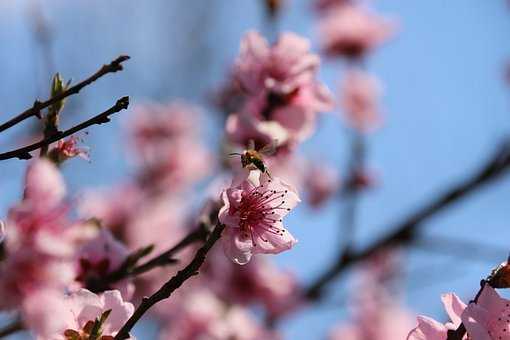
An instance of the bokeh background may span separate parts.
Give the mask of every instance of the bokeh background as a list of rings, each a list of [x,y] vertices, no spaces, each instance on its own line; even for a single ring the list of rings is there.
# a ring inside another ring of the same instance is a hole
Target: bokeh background
[[[368,137],[368,165],[375,171],[378,185],[361,196],[355,244],[363,246],[386,232],[397,222],[444,190],[475,171],[510,132],[510,90],[505,82],[505,67],[510,59],[510,9],[507,1],[451,0],[377,0],[372,4],[379,12],[389,15],[398,22],[398,35],[368,59],[367,68],[380,78],[385,90],[382,104],[385,115],[384,128]],[[220,140],[223,119],[210,103],[211,95],[224,79],[229,66],[238,51],[240,38],[249,28],[269,32],[262,0],[73,0],[0,0],[0,120],[4,120],[30,106],[34,99],[47,97],[51,75],[57,70],[67,78],[82,79],[119,54],[128,54],[132,57],[123,73],[105,77],[68,101],[63,125],[68,126],[109,107],[121,96],[130,95],[132,104],[181,98],[202,106],[204,136],[214,152]],[[405,253],[402,284],[405,305],[414,312],[444,319],[439,295],[453,290],[467,301],[477,289],[479,280],[496,264],[504,260],[509,249],[510,231],[509,206],[510,176],[491,184],[429,220],[422,229],[425,240],[441,237],[471,242],[464,247],[412,247]],[[309,282],[318,275],[335,255],[342,238],[339,225],[340,204],[332,201],[319,212],[310,210],[304,205],[293,212],[286,223],[300,242],[294,249],[275,258],[280,265],[294,269],[302,281]],[[125,127],[128,113],[119,113],[110,124],[90,129],[84,143],[91,148],[91,162],[75,160],[64,165],[63,171],[72,193],[78,195],[83,188],[102,187],[120,181],[132,172],[126,153]],[[286,339],[322,339],[332,325],[346,316],[346,296],[357,288],[345,273],[329,290],[330,296],[323,303],[295,314],[280,325]],[[348,132],[337,112],[321,115],[318,133],[303,145],[302,152],[313,159],[325,160],[340,169],[346,169],[349,146]],[[311,0],[287,0],[278,23],[278,29],[293,31],[312,39],[314,50],[318,50],[317,18],[311,10]],[[11,160],[0,163],[0,216],[5,216],[7,208],[20,197],[24,161]],[[0,136],[0,148],[5,150],[24,142],[36,123],[27,123]],[[344,64],[323,60],[320,77],[336,94]],[[143,322],[136,332],[139,339],[153,339],[153,326]]]

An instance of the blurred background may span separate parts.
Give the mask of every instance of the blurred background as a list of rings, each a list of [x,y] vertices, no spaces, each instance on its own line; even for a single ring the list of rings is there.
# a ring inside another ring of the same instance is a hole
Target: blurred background
[[[378,76],[384,86],[383,107],[384,127],[367,138],[368,149],[367,162],[375,174],[377,186],[363,193],[360,202],[355,242],[360,247],[367,245],[417,208],[478,169],[510,132],[510,92],[505,80],[505,69],[510,57],[510,9],[506,1],[444,0],[415,1],[378,0],[372,2],[377,11],[396,19],[399,28],[395,38],[368,58],[367,69]],[[5,120],[29,107],[36,98],[47,98],[51,75],[58,70],[66,79],[81,80],[93,73],[99,66],[124,53],[132,56],[122,73],[107,76],[69,100],[62,126],[69,126],[108,108],[121,96],[130,95],[131,103],[162,102],[182,98],[203,108],[203,133],[213,153],[218,149],[224,120],[211,103],[211,97],[224,80],[231,64],[238,52],[240,39],[247,30],[255,29],[264,34],[270,31],[262,0],[151,0],[147,1],[125,0],[0,0],[0,121]],[[433,241],[426,246],[412,246],[404,254],[402,287],[405,305],[414,313],[445,319],[439,294],[454,291],[467,301],[476,292],[480,279],[507,256],[510,237],[509,211],[510,175],[485,187],[429,220],[423,229],[423,240],[452,239],[470,243],[464,247],[444,247]],[[274,257],[280,266],[294,269],[301,281],[309,282],[319,275],[333,258],[342,236],[339,232],[339,203],[335,199],[318,211],[300,205],[288,218],[287,225],[300,242],[293,250]],[[105,187],[126,178],[132,171],[126,152],[125,129],[128,112],[113,116],[112,123],[89,129],[84,142],[90,149],[91,162],[75,160],[64,165],[63,172],[74,196],[85,188]],[[330,296],[313,308],[306,308],[283,321],[280,327],[286,339],[322,339],[335,322],[343,319],[348,311],[346,297],[356,286],[356,281],[348,280],[348,274],[343,274],[329,290]],[[313,159],[322,159],[344,171],[348,162],[349,133],[337,111],[321,115],[317,133],[302,146],[302,153]],[[309,0],[287,0],[277,23],[278,30],[295,32],[312,40],[313,50],[318,51],[317,17]],[[11,160],[0,163],[0,216],[5,216],[7,208],[20,197],[25,161]],[[36,123],[26,122],[0,136],[0,148],[6,150],[26,142]],[[325,59],[322,63],[320,77],[336,96],[344,64]],[[153,339],[153,326],[143,322],[135,332],[139,339]]]

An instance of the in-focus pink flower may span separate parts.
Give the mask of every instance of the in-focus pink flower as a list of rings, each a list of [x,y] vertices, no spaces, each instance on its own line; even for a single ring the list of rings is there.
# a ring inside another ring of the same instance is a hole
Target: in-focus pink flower
[[[466,329],[467,333],[472,339],[481,340],[501,339],[505,340],[510,339],[510,322],[509,318],[510,312],[510,301],[499,296],[495,289],[486,284],[483,289],[478,299],[477,303],[470,303],[463,312],[461,316],[462,321]]]
[[[466,308],[466,306],[453,292],[448,294],[444,294],[441,298],[445,309],[451,321],[444,324],[437,322],[437,321],[425,316],[418,316],[418,326],[410,332],[407,338],[409,340],[446,340],[448,331],[457,329],[461,322],[461,316]],[[473,339],[482,340],[482,338],[476,338]]]
[[[98,280],[120,267],[130,253],[127,247],[117,240],[114,237],[108,229],[101,228],[97,235],[86,243],[77,251],[76,260],[78,275],[75,279],[86,288],[88,283]],[[134,287],[131,282],[125,280],[116,284],[115,288],[121,292],[124,298],[128,299],[131,297]]]
[[[75,157],[79,157],[88,161],[90,160],[88,148],[81,147],[77,146],[81,139],[75,136],[71,136],[70,138],[64,139],[59,140],[54,147],[50,150],[48,155],[50,159],[57,163],[61,163],[68,159]]]
[[[26,323],[32,332],[41,340],[52,339],[61,340],[87,338],[96,319],[100,318],[103,313],[110,311],[109,315],[102,325],[102,331],[100,339],[112,339],[124,324],[134,312],[134,307],[131,303],[123,301],[120,291],[105,291],[101,296],[84,289],[68,295],[57,294],[53,292],[41,291],[33,295],[26,301],[23,316]]]
[[[225,252],[235,263],[246,264],[253,254],[261,253],[274,254],[290,249],[297,241],[283,226],[283,217],[301,201],[295,189],[278,178],[271,178],[266,174],[262,174],[258,171],[251,171],[251,176],[242,179],[240,183],[233,182],[231,187],[223,191],[221,196],[224,204],[219,213],[219,221],[227,226],[222,240]]]
[[[322,38],[323,48],[326,54],[333,57],[340,56],[350,58],[360,58],[373,49],[384,42],[391,36],[394,31],[394,24],[387,20],[373,13],[362,5],[348,5],[338,6],[331,10],[321,19],[320,28],[320,34]]]
[[[328,166],[313,164],[308,170],[306,177],[305,184],[308,195],[308,202],[313,207],[319,207],[333,195],[336,193],[340,186],[340,180],[336,170]]]
[[[382,120],[379,110],[379,98],[381,95],[381,88],[376,78],[366,73],[356,70],[352,70],[347,73],[341,88],[341,105],[345,117],[349,125],[362,132],[368,132],[373,130],[380,126]]]

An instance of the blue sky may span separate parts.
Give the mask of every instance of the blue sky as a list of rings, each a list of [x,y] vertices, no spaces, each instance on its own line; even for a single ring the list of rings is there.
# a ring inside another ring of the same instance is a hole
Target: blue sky
[[[506,1],[452,0],[377,0],[374,7],[398,21],[399,31],[394,40],[375,53],[368,62],[368,69],[380,77],[385,89],[383,107],[386,122],[384,128],[368,138],[370,166],[378,171],[380,186],[362,196],[356,240],[359,246],[368,244],[409,213],[477,169],[510,131],[510,89],[503,83],[503,69],[510,57],[510,9]],[[124,72],[101,80],[73,100],[73,115],[65,123],[70,124],[109,107],[118,97],[128,94],[134,103],[150,100],[166,101],[178,96],[204,105],[207,92],[222,80],[226,69],[237,52],[240,38],[245,31],[255,28],[263,30],[262,11],[257,0],[229,1],[225,0],[193,1],[136,0],[80,1],[47,0],[41,2],[54,34],[53,58],[58,70],[66,76],[81,79],[105,62],[122,53],[133,56]],[[42,69],[41,53],[34,41],[24,0],[12,5],[0,4],[0,67],[3,78],[0,84],[0,120],[28,107],[36,96],[45,94],[43,87],[47,78]],[[406,271],[416,274],[405,278],[406,304],[416,312],[442,317],[439,293],[454,291],[468,300],[489,269],[507,255],[503,252],[493,260],[462,261],[448,256],[412,249],[406,256]],[[510,176],[494,183],[433,218],[423,228],[425,235],[442,235],[491,245],[496,249],[508,249],[510,237],[508,204]],[[339,202],[332,202],[317,214],[304,207],[291,215],[288,224],[300,242],[295,249],[276,258],[282,266],[293,268],[305,282],[312,280],[333,256],[341,237],[338,230]],[[122,119],[119,115],[110,125],[91,129],[86,141],[92,151],[92,163],[74,161],[64,167],[64,172],[73,192],[89,186],[105,186],[130,174],[123,147]],[[287,339],[321,339],[330,326],[345,315],[345,307],[334,302],[347,294],[346,281],[342,279],[331,287],[332,298],[328,304],[301,312],[281,326]],[[347,131],[335,112],[322,117],[317,135],[303,146],[302,152],[313,157],[319,156],[342,169],[345,165],[348,149]],[[280,29],[294,31],[317,41],[316,22],[308,0],[291,0],[279,25]],[[0,217],[19,195],[23,162],[13,159],[0,164]],[[324,61],[320,76],[335,92],[342,75],[343,64]],[[219,129],[213,114],[205,116],[207,139],[217,141]],[[4,150],[18,141],[22,129],[0,137],[0,147]]]

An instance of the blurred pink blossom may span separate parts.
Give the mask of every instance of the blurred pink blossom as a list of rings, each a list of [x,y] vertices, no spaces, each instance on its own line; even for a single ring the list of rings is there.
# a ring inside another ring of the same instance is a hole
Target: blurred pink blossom
[[[394,24],[390,21],[375,14],[365,7],[361,5],[353,5],[348,5],[338,6],[330,10],[321,20],[319,28],[324,50],[326,54],[333,57],[340,56],[350,58],[360,58],[390,38],[395,29]]]
[[[308,202],[313,207],[319,207],[333,195],[337,192],[340,186],[340,181],[338,173],[334,168],[324,165],[319,165],[319,163],[314,163],[309,168],[306,175],[305,186],[308,193]]]
[[[9,210],[6,228],[9,236],[4,246],[8,256],[4,261],[0,262],[0,309],[7,309],[17,305],[35,290],[46,288],[62,289],[70,283],[75,275],[74,268],[72,264],[72,255],[80,238],[81,225],[70,222],[67,216],[68,210],[68,205],[64,200],[66,189],[62,178],[57,168],[50,161],[41,158],[28,165],[25,181],[24,199]]]
[[[253,117],[257,120],[277,123],[286,131],[289,139],[300,141],[310,136],[314,129],[317,112],[330,110],[332,106],[332,100],[329,91],[315,79],[320,60],[316,54],[310,53],[309,41],[293,33],[282,33],[276,43],[271,46],[258,32],[250,31],[244,37],[241,43],[240,53],[235,64],[234,75],[247,96],[244,106],[236,115]],[[231,124],[229,134],[234,135]],[[251,128],[257,128],[257,124],[251,124]],[[238,118],[242,122],[246,118]],[[283,140],[278,142],[283,145]],[[276,135],[271,138],[277,139]]]
[[[354,1],[352,0],[315,0],[314,3],[314,9],[320,13],[326,13],[330,10],[336,7],[352,3]]]
[[[234,180],[231,187],[223,191],[221,195],[223,202],[223,206],[219,213],[219,221],[227,226],[222,239],[225,253],[237,264],[246,264],[253,254],[261,253],[274,254],[290,249],[298,241],[282,226],[283,217],[301,201],[295,189],[278,178],[271,178],[266,174],[262,174],[258,171],[251,171],[250,176],[238,181]]]
[[[266,258],[262,257],[255,257],[248,263],[241,267],[235,264],[224,256],[220,250],[214,250],[208,255],[208,260],[203,271],[203,277],[204,283],[224,300],[236,304],[247,306],[264,306],[271,317],[282,316],[300,306],[302,296],[299,284],[296,277],[292,272],[280,269]]]
[[[127,184],[107,189],[102,189],[90,190],[84,193],[79,201],[78,208],[80,215],[85,218],[97,218],[101,223],[101,225],[110,229],[116,234],[122,234],[128,221],[133,213],[136,206],[143,198],[143,193],[138,186],[131,184]]]
[[[177,101],[166,105],[150,104],[140,106],[135,110],[135,114],[130,126],[130,134],[133,140],[135,156],[139,162],[140,168],[139,179],[143,186],[154,187],[166,191],[181,191],[186,189],[195,182],[203,178],[214,167],[212,157],[206,149],[199,141],[200,137],[199,130],[199,111],[194,107],[183,102]]]
[[[83,289],[68,295],[57,294],[53,292],[40,291],[33,295],[26,301],[23,315],[26,323],[34,334],[41,340],[53,339],[58,340],[73,339],[85,336],[89,333],[94,322],[98,318],[106,311],[111,310],[110,314],[102,326],[102,339],[108,339],[114,336],[122,326],[134,312],[134,307],[131,303],[123,301],[121,294],[117,291],[106,291],[99,295]]]
[[[405,339],[410,329],[413,325],[413,314],[399,304],[394,297],[390,296],[384,290],[380,290],[376,284],[369,287],[361,287],[354,302],[354,317],[351,322],[345,323],[335,327],[331,332],[329,338],[331,340],[362,340],[366,339],[377,340],[388,340]]]
[[[129,124],[129,132],[133,142],[137,157],[144,161],[153,162],[168,145],[179,139],[195,138],[197,134],[198,109],[186,103],[179,101],[166,104],[146,104],[135,107],[133,117]]]
[[[381,95],[381,87],[376,78],[368,74],[358,70],[350,70],[347,74],[343,82],[340,95],[341,97],[341,105],[345,118],[350,126],[362,132],[368,132],[372,131],[380,126],[382,119],[379,110],[379,98]]]
[[[237,340],[256,340],[260,339],[269,340],[278,339],[272,335],[257,324],[256,320],[244,309],[235,305],[228,306],[222,302],[213,294],[209,290],[199,288],[187,292],[178,296],[173,307],[169,312],[165,327],[160,336],[160,340],[199,340],[203,339],[214,340],[236,339]]]
[[[91,239],[78,250],[76,256],[76,261],[78,274],[76,280],[81,283],[85,288],[90,280],[95,280],[100,279],[120,267],[130,253],[126,246],[120,242],[116,240],[108,229],[101,228],[96,237]],[[120,291],[125,299],[130,299],[133,292],[134,286],[131,282],[125,280],[116,284],[115,288]]]

